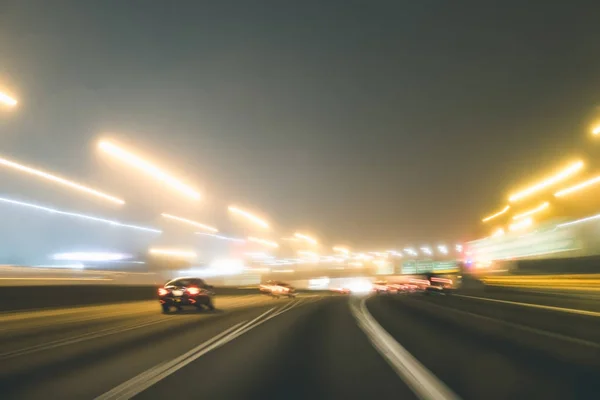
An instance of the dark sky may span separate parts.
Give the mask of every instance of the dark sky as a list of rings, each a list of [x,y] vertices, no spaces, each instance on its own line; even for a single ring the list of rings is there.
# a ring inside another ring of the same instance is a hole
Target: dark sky
[[[0,154],[121,194],[124,183],[113,174],[109,180],[94,148],[97,139],[108,135],[153,156],[206,192],[205,211],[197,210],[197,217],[220,226],[228,202],[245,204],[265,212],[283,234],[301,227],[333,243],[381,247],[471,239],[481,216],[501,206],[507,192],[541,169],[564,164],[590,145],[585,131],[600,101],[600,8],[597,1],[333,1],[218,1],[0,0],[0,86],[13,92],[22,102],[17,110],[0,113]],[[2,192],[17,193],[5,175],[0,175]],[[138,220],[142,217],[142,206],[121,212]],[[152,197],[139,190],[139,204],[152,203]],[[34,200],[52,204],[51,197],[41,196]]]

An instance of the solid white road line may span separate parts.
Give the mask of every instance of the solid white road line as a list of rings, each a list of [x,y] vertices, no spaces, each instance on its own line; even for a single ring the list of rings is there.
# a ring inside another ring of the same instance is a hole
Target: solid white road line
[[[293,303],[289,303],[274,312],[275,306],[252,320],[239,323],[233,326],[184,354],[168,362],[157,365],[116,387],[95,399],[96,400],[122,400],[129,399],[140,393],[166,377],[172,374],[209,352],[220,347],[265,322],[293,308],[300,302]]]
[[[350,300],[350,308],[359,326],[364,332],[370,340],[375,348],[398,375],[411,389],[420,399],[427,400],[457,400],[459,397],[394,339],[372,316],[368,310],[365,303],[366,299],[358,299],[354,298]]]
[[[600,317],[600,312],[589,311],[585,310],[559,307],[542,305],[538,304],[518,302],[512,301],[495,299],[480,297],[463,295],[453,294],[453,296],[458,297],[468,298],[486,301],[493,302],[515,305],[548,310],[588,316]]]

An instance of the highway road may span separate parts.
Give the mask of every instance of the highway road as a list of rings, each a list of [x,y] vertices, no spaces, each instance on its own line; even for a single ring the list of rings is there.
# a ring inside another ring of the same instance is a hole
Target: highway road
[[[426,399],[546,399],[597,398],[600,387],[600,311],[595,299],[574,299],[527,292],[465,292],[449,296],[416,294],[384,295],[370,297],[303,294],[296,299],[272,299],[261,295],[217,296],[217,312],[186,311],[162,316],[157,302],[151,301],[7,313],[0,314],[0,391],[2,399],[153,399],[176,398],[257,399],[417,398]]]

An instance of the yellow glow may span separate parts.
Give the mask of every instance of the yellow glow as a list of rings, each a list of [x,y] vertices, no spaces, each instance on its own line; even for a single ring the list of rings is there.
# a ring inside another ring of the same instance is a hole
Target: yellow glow
[[[318,244],[317,243],[317,241],[313,238],[307,235],[300,233],[296,232],[294,235],[296,238],[304,240],[314,245]]]
[[[511,231],[515,231],[524,229],[528,227],[532,226],[533,222],[532,218],[528,216],[528,218],[522,220],[514,223],[509,226],[509,230]]]
[[[231,212],[243,216],[257,224],[267,228],[269,227],[269,224],[265,221],[256,216],[249,212],[241,209],[235,206],[229,206],[228,209]]]
[[[8,167],[36,176],[43,178],[56,183],[90,194],[118,204],[125,204],[125,201],[93,189],[54,175],[50,174],[46,172],[22,165],[0,157],[0,165]]]
[[[593,128],[592,133],[593,135],[597,135],[600,134],[600,126],[597,126]]]
[[[555,197],[561,197],[571,193],[585,188],[600,182],[600,175],[589,180],[585,181],[573,186],[559,191],[554,194]]]
[[[17,105],[17,100],[16,100],[5,93],[1,92],[0,93],[0,103],[10,107],[13,107]]]
[[[583,161],[577,161],[567,167],[557,174],[548,178],[517,193],[510,196],[509,199],[510,202],[514,202],[522,199],[529,196],[534,193],[546,188],[559,182],[569,177],[577,172],[582,169],[584,165]]]
[[[497,237],[502,236],[506,233],[505,232],[503,228],[498,228],[493,232],[491,236],[493,237]]]
[[[545,209],[549,207],[549,202],[545,202],[543,203],[537,207],[528,211],[513,216],[513,220],[517,220],[526,217],[544,210]]]
[[[195,221],[180,217],[165,213],[160,214],[166,218],[174,220],[198,227],[205,230],[217,233],[218,231],[217,229],[212,227]]]
[[[181,258],[196,258],[197,256],[196,252],[183,250],[175,249],[153,248],[149,252],[154,255],[161,255],[174,257]]]
[[[267,240],[254,237],[248,237],[248,241],[254,242],[257,243],[271,247],[276,248],[280,246],[275,242]]]
[[[503,214],[507,212],[510,208],[509,204],[500,211],[496,213],[482,219],[482,222],[486,222]]]
[[[200,194],[189,186],[172,177],[155,165],[147,161],[132,153],[127,151],[108,141],[101,141],[99,144],[99,148],[103,151],[121,160],[130,165],[139,169],[180,192],[195,200],[200,199]]]
[[[349,249],[348,249],[344,247],[338,246],[334,246],[333,249],[333,251],[339,252],[345,254],[349,254]]]

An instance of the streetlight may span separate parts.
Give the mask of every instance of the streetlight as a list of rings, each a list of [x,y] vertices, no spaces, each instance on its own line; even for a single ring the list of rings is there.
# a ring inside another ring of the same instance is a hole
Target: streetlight
[[[17,100],[11,97],[7,94],[2,92],[0,92],[0,103],[4,104],[5,106],[12,107],[16,106],[18,102],[17,101]]]

